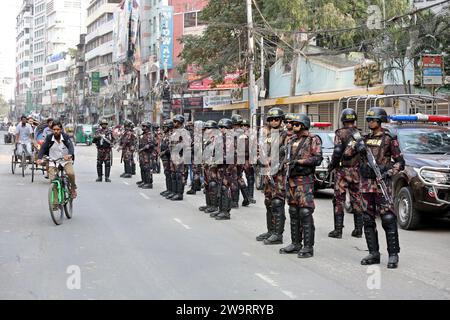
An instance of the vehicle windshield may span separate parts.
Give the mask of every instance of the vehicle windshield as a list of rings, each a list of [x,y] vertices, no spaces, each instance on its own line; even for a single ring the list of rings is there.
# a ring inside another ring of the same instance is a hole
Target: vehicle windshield
[[[424,129],[417,128],[409,130],[398,130],[398,138],[401,151],[407,154],[443,154],[450,153],[450,130],[446,130]]]
[[[321,138],[322,142],[322,148],[325,149],[333,149],[334,147],[334,141],[335,133],[333,132],[315,132],[313,133],[317,135]]]

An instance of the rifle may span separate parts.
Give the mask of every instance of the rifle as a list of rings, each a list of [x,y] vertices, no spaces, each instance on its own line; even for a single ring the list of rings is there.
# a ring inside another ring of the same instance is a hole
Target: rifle
[[[386,185],[384,181],[379,167],[376,162],[375,158],[370,148],[367,147],[367,146],[362,139],[362,138],[359,132],[357,132],[352,136],[356,139],[354,140],[360,141],[362,147],[364,152],[370,168],[374,171],[376,178],[377,183],[380,188],[385,199],[390,205],[394,204],[393,200],[389,193]]]
[[[287,147],[286,162],[286,167],[285,184],[286,192],[289,192],[289,176],[290,166],[289,164],[291,160],[291,143],[289,142]]]

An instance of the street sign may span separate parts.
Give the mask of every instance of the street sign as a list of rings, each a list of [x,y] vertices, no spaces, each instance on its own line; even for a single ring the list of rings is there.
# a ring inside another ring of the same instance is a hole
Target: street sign
[[[92,92],[99,93],[100,91],[100,73],[98,72],[94,72],[92,73],[91,82],[91,88]]]
[[[422,55],[422,81],[423,85],[443,85],[443,79],[444,75],[443,70],[443,62],[442,55]]]

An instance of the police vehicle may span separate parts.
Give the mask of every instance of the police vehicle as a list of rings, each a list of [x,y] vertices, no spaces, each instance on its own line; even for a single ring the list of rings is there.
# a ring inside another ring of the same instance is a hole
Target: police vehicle
[[[450,122],[450,116],[416,114],[414,115],[390,115],[391,122],[382,126],[398,137],[399,145],[405,161],[405,169],[393,178],[394,205],[400,227],[409,230],[417,229],[420,225],[421,219],[426,216],[450,216],[450,128],[442,124]]]
[[[320,189],[333,188],[333,176],[328,174],[328,166],[331,160],[334,148],[334,139],[335,135],[334,131],[329,130],[333,123],[327,122],[312,122],[310,132],[316,135],[320,138],[322,142],[322,146],[323,160],[321,164],[316,167],[315,174],[315,180],[314,187],[315,191]]]

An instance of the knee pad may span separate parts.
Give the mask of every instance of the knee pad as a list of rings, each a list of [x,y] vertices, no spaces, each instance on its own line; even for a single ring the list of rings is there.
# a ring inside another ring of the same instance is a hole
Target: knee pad
[[[272,199],[271,204],[273,208],[278,207],[283,207],[284,205],[284,201],[280,200],[282,199],[274,198],[276,199]]]
[[[383,227],[389,226],[397,223],[397,219],[395,215],[392,213],[387,213],[382,215],[381,214],[381,218]]]
[[[375,217],[368,214],[363,214],[363,223],[365,227],[376,227]]]
[[[266,207],[266,208],[270,208],[272,204],[272,201],[269,199],[265,199],[264,203]]]
[[[101,161],[97,160],[97,165],[98,167],[102,166],[103,162],[104,161]]]
[[[299,211],[299,215],[301,218],[305,218],[309,216],[311,216],[314,211],[313,209],[309,208],[300,208]]]
[[[105,161],[105,166],[107,167],[111,167],[111,162],[109,161]]]
[[[296,207],[290,206],[289,207],[289,213],[291,220],[294,219],[299,219],[299,215]]]

